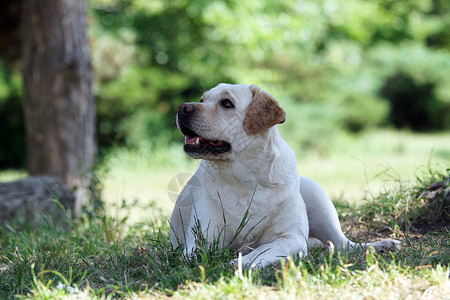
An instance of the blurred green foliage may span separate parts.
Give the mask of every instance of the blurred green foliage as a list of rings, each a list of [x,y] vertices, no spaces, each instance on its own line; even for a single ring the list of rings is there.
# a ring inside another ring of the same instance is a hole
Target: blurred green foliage
[[[91,0],[88,14],[90,39],[95,73],[95,91],[98,104],[98,133],[100,146],[104,148],[117,144],[138,147],[143,144],[166,144],[180,137],[174,124],[177,105],[187,101],[197,101],[203,92],[221,82],[250,84],[255,83],[278,99],[288,112],[288,122],[279,128],[295,148],[327,151],[338,132],[358,132],[378,126],[393,126],[415,130],[444,130],[450,127],[450,2],[443,0],[308,0],[260,1],[214,0]],[[12,97],[12,89],[0,81],[0,97]],[[316,141],[319,135],[325,142]],[[0,99],[0,106],[6,101]]]
[[[0,168],[3,166],[21,168],[25,167],[25,132],[22,115],[22,81],[19,73],[14,71],[11,67],[0,62],[0,147]]]

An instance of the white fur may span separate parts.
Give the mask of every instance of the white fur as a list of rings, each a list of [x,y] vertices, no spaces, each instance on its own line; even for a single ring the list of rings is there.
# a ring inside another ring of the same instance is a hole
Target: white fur
[[[258,134],[248,135],[241,126],[248,106],[252,100],[252,94],[249,86],[221,84],[203,95],[203,103],[194,103],[199,111],[192,129],[205,138],[228,141],[232,146],[232,151],[217,158],[193,156],[204,159],[193,177],[180,194],[171,217],[171,242],[175,249],[180,243],[184,245],[185,253],[190,254],[197,247],[192,228],[199,222],[204,235],[210,243],[219,238],[219,247],[231,246],[243,252],[242,261],[244,265],[262,267],[275,262],[289,255],[307,255],[308,237],[316,238],[325,244],[332,242],[337,249],[345,248],[351,250],[359,246],[364,247],[371,245],[377,250],[399,246],[399,241],[389,240],[368,244],[356,244],[347,239],[341,229],[334,205],[320,186],[311,179],[297,175],[295,154],[290,147],[281,137],[275,125]],[[230,111],[220,107],[220,101],[225,91],[236,107]],[[247,223],[236,239],[232,240],[248,209]],[[194,181],[197,188],[192,188]]]

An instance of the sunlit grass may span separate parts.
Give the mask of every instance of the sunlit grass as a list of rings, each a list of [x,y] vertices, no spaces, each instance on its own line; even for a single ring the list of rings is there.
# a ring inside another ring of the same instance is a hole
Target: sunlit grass
[[[174,299],[195,299],[202,298],[211,299],[229,297],[237,299],[335,299],[337,294],[340,299],[417,299],[422,298],[445,299],[450,292],[450,288],[446,278],[447,270],[443,268],[417,270],[412,272],[409,269],[391,265],[385,272],[375,260],[373,265],[362,271],[352,271],[350,265],[342,265],[332,271],[323,267],[316,276],[308,273],[307,268],[304,264],[296,265],[292,262],[277,272],[280,285],[276,288],[261,285],[255,280],[251,273],[244,276],[236,276],[227,281],[222,279],[212,284],[191,282],[175,293]]]
[[[16,170],[12,169],[10,170],[0,170],[0,182],[6,182],[24,178],[24,177],[28,176],[27,175],[26,171],[22,170]]]
[[[150,149],[146,147],[135,150],[118,150],[108,155],[105,159],[102,170],[101,179],[104,187],[103,192],[103,198],[106,203],[115,204],[120,203],[124,200],[130,203],[130,201],[136,201],[145,207],[150,202],[154,202],[167,216],[173,208],[174,202],[169,198],[168,191],[169,182],[178,174],[184,173],[193,174],[200,161],[187,159],[182,150],[182,144],[180,141],[180,147],[171,146],[157,147]],[[138,207],[133,212],[142,217],[146,217],[146,210]]]
[[[312,154],[304,156],[297,154],[298,169],[301,174],[313,178],[321,184],[332,198],[355,202],[368,194],[377,194],[385,185],[389,186],[399,180],[409,181],[413,180],[425,170],[431,167],[444,170],[450,167],[450,133],[426,134],[416,134],[408,132],[388,131],[367,132],[358,138],[343,136],[341,141],[336,145],[328,157],[322,157]]]
[[[333,199],[354,202],[359,200],[368,193],[378,193],[383,186],[392,184],[399,180],[414,180],[415,176],[430,165],[439,169],[450,167],[450,133],[424,134],[419,134],[386,130],[366,133],[358,137],[343,135],[328,156],[322,156],[312,152],[296,153],[299,173],[317,180]],[[131,202],[135,199],[144,204],[152,200],[168,215],[172,210],[174,203],[168,197],[168,186],[171,179],[178,174],[183,173],[193,174],[201,161],[187,158],[182,152],[182,142],[164,149],[157,149],[153,151],[119,151],[111,155],[105,162],[109,170],[104,179],[104,199],[109,203],[119,203],[124,199]],[[136,209],[138,215],[145,216],[145,210]],[[154,161],[154,157],[162,157],[160,163]]]
[[[375,194],[398,180],[414,180],[416,175],[430,166],[440,169],[450,168],[450,133],[435,133],[423,134],[386,130],[365,133],[359,136],[341,135],[329,154],[323,155],[310,151],[296,153],[299,173],[312,178],[319,182],[333,199],[352,202],[356,202],[369,194]],[[153,147],[145,145],[138,150],[129,150],[119,149],[111,151],[104,159],[100,175],[103,185],[103,197],[107,204],[120,204],[124,201],[132,204],[136,199],[139,204],[132,213],[135,221],[147,218],[148,211],[146,207],[152,201],[161,209],[165,215],[169,215],[174,205],[173,199],[168,197],[169,183],[177,174],[193,174],[201,161],[187,158],[182,149],[182,140],[178,144],[166,146],[160,145]],[[26,177],[26,171],[8,170],[0,172],[0,181],[9,181]]]
[[[430,166],[440,169],[450,168],[450,133],[435,133],[423,134],[385,130],[365,133],[359,136],[341,135],[327,156],[311,151],[296,153],[299,173],[312,178],[319,182],[333,199],[343,201],[356,202],[369,194],[375,194],[385,187],[399,180],[414,180],[416,175]],[[137,150],[129,150],[119,149],[111,151],[104,159],[100,175],[103,185],[103,197],[107,204],[120,204],[124,201],[131,203],[137,200],[139,204],[134,207],[132,220],[144,220],[148,215],[147,204],[153,201],[168,217],[175,203],[168,196],[169,182],[179,174],[193,174],[201,161],[188,158],[182,151],[182,140],[178,144],[166,146],[158,144],[156,147],[144,146]],[[26,171],[8,170],[0,172],[0,181],[9,181],[26,177]]]

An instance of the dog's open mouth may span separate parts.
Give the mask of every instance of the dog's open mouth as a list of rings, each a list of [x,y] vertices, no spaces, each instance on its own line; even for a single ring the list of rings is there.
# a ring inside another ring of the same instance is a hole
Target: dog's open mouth
[[[225,141],[217,140],[210,140],[200,136],[193,131],[187,127],[181,124],[180,128],[181,132],[185,135],[185,140],[184,151],[189,154],[189,153],[202,154],[206,155],[208,154],[219,155],[231,151],[231,145]]]

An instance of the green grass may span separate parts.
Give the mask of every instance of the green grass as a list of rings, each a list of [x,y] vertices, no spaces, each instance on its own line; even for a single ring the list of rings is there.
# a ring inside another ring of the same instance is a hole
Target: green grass
[[[17,170],[12,169],[8,170],[1,170],[0,173],[0,181],[11,181],[24,178],[27,175],[25,171],[23,170]]]
[[[0,229],[0,299],[16,297],[34,299],[99,298],[136,298],[140,299],[165,297],[180,298],[334,298],[338,297],[357,298],[421,298],[446,299],[449,293],[450,235],[449,231],[431,232],[424,235],[411,232],[411,215],[421,213],[424,201],[417,196],[431,183],[447,175],[446,169],[449,165],[450,134],[415,134],[404,132],[383,131],[364,134],[360,139],[344,135],[328,155],[313,152],[297,153],[299,173],[315,178],[335,200],[345,233],[357,241],[375,240],[388,237],[403,240],[403,249],[396,253],[355,252],[351,254],[331,252],[324,248],[313,249],[304,260],[290,260],[277,267],[249,271],[230,266],[229,261],[237,256],[235,252],[206,247],[200,248],[192,259],[187,259],[178,251],[172,250],[169,241],[168,217],[174,203],[167,196],[169,180],[179,173],[193,173],[200,162],[185,158],[179,146],[173,146],[111,152],[105,159],[99,174],[104,187],[105,211],[89,211],[78,221],[67,220],[66,231],[49,219],[40,228],[28,228],[24,226],[5,227]],[[0,173],[0,180],[12,180],[22,177],[26,173],[11,171]]]
[[[396,185],[399,180],[406,181],[414,180],[417,174],[429,168],[445,168],[450,166],[450,133],[433,133],[421,134],[406,132],[386,130],[363,133],[361,136],[341,135],[334,140],[338,141],[326,155],[316,151],[296,152],[299,173],[312,178],[319,182],[332,199],[342,202],[358,203],[361,199],[377,193],[381,190]],[[169,199],[168,192],[168,183],[178,174],[193,174],[201,161],[187,158],[182,151],[182,144],[181,139],[179,145],[159,146],[154,149],[147,146],[137,150],[123,150],[110,153],[104,160],[104,166],[108,171],[102,176],[104,187],[103,195],[106,202],[118,204],[125,200],[129,203],[137,200],[144,205],[152,201],[168,216],[173,208],[174,202]],[[138,208],[134,210],[137,219],[146,218],[146,211]],[[298,148],[288,140],[294,149]]]
[[[296,154],[299,173],[312,178],[319,182],[332,199],[342,202],[358,203],[361,199],[377,193],[384,188],[389,188],[400,180],[407,181],[414,180],[417,174],[429,168],[445,168],[450,166],[450,133],[428,133],[424,134],[387,130],[367,132],[357,136],[341,134],[332,141],[336,142],[326,154],[312,150],[306,151],[297,150]],[[144,220],[147,216],[145,206],[152,202],[168,217],[175,203],[168,197],[168,184],[178,174],[193,174],[201,161],[187,158],[182,151],[182,138],[178,144],[174,145],[158,144],[153,146],[144,143],[138,150],[129,150],[119,149],[111,151],[104,159],[100,176],[103,186],[103,197],[107,204],[121,205],[123,201],[130,205],[137,200],[140,205],[133,210],[134,220]],[[26,176],[25,172],[12,171],[0,171],[0,181],[7,181]],[[295,150],[299,147],[292,140],[287,140]]]
[[[399,180],[406,181],[413,181],[417,175],[430,168],[445,168],[450,166],[450,133],[418,134],[408,132],[388,131],[367,132],[358,137],[352,136],[341,136],[329,156],[323,156],[313,153],[302,155],[297,152],[298,169],[301,174],[315,179],[321,184],[332,198],[352,202],[357,202],[361,199],[371,194],[376,194],[385,187],[390,188],[392,184],[396,185]]]
[[[0,229],[0,298],[4,299],[16,296],[29,299],[95,298],[136,298],[141,299],[161,297],[186,298],[231,298],[235,299],[254,298],[332,298],[338,297],[361,298],[386,298],[393,299],[430,297],[434,299],[445,299],[449,293],[450,235],[448,231],[413,236],[392,221],[394,215],[401,216],[407,208],[402,199],[410,198],[409,210],[422,200],[417,195],[431,183],[448,175],[445,170],[429,172],[409,187],[399,182],[400,188],[383,192],[358,206],[338,207],[345,228],[369,227],[368,232],[356,232],[362,237],[392,236],[403,240],[403,249],[395,253],[389,252],[377,254],[371,251],[348,253],[330,251],[324,248],[313,249],[305,260],[289,259],[278,266],[273,266],[260,270],[243,270],[229,265],[229,261],[236,257],[236,253],[228,249],[221,250],[214,247],[201,246],[189,260],[183,256],[180,249],[172,250],[168,234],[168,224],[163,212],[154,206],[146,208],[149,214],[145,222],[126,223],[126,218],[112,217],[110,213],[92,211],[76,222],[67,219],[68,231],[49,221],[39,228],[9,227]],[[125,205],[121,209],[126,216],[132,208]]]

